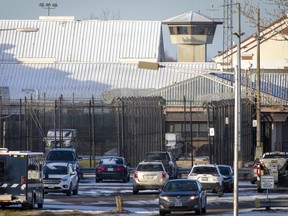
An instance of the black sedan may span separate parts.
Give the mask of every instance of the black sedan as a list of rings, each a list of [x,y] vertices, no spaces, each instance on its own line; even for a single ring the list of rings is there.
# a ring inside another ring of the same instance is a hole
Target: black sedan
[[[159,214],[162,215],[169,214],[173,211],[195,211],[196,214],[199,215],[206,212],[207,201],[207,197],[206,192],[204,188],[202,188],[201,184],[198,180],[190,179],[174,179],[168,181],[166,185],[164,186],[162,191],[159,196]]]
[[[96,182],[100,182],[105,179],[108,180],[121,180],[125,183],[130,180],[130,174],[128,169],[129,163],[127,163],[123,157],[113,156],[103,156],[99,162],[96,166]]]
[[[223,180],[224,190],[226,192],[233,192],[234,184],[234,175],[232,167],[228,165],[218,165],[219,170],[221,175],[223,176]]]

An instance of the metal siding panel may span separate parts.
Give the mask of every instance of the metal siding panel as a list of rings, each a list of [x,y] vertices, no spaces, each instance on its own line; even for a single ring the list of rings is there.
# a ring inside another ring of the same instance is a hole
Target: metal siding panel
[[[9,29],[13,28],[38,27],[40,31],[33,33],[27,33],[12,31],[1,31],[1,44],[10,43],[2,48],[7,49],[11,46],[16,46],[10,50],[11,54],[17,57],[52,58],[56,58],[56,62],[105,62],[118,62],[118,58],[157,58],[159,46],[163,45],[159,36],[161,32],[161,22],[153,21],[100,21],[96,20],[72,21],[62,21],[52,20],[48,21],[42,20],[0,20],[0,24],[1,28]],[[15,62],[17,61],[2,54],[0,58]],[[92,49],[96,51],[91,54]]]

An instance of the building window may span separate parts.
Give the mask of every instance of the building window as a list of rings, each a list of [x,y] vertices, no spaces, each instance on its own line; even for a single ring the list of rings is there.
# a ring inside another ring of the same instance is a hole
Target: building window
[[[191,137],[190,122],[186,122],[186,128],[184,124],[185,123],[175,122],[170,122],[166,124],[166,132],[175,133],[181,133],[181,136],[184,137],[186,133],[186,138],[190,138]],[[192,125],[192,137],[196,138],[196,137],[200,138],[201,137],[208,137],[208,134],[207,123],[197,122],[193,122]],[[186,129],[186,132],[185,130]]]
[[[205,31],[206,27],[204,26],[193,26],[192,29],[192,35],[205,35],[206,34]]]
[[[180,26],[178,27],[177,28],[177,33],[180,34],[188,34],[188,28],[186,27]]]
[[[208,35],[214,35],[216,28],[216,26],[212,26],[208,27]]]
[[[172,35],[176,35],[177,34],[177,30],[176,27],[169,27],[170,34]]]

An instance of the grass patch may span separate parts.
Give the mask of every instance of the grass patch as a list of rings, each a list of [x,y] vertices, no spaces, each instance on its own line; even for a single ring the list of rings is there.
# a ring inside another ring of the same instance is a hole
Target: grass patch
[[[80,166],[83,167],[90,167],[90,159],[81,159],[80,162]],[[92,161],[91,159],[91,167],[93,167],[94,169],[95,165],[93,159]],[[99,161],[100,160],[95,160],[96,165]]]

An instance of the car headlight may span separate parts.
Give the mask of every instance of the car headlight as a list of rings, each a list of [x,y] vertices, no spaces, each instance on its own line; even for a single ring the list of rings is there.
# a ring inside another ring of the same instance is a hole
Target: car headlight
[[[198,198],[198,196],[192,196],[191,195],[190,200],[194,200]]]
[[[62,178],[62,181],[68,181],[69,177],[67,176],[66,176]]]
[[[167,201],[169,201],[169,198],[166,196],[160,196],[160,199]]]

